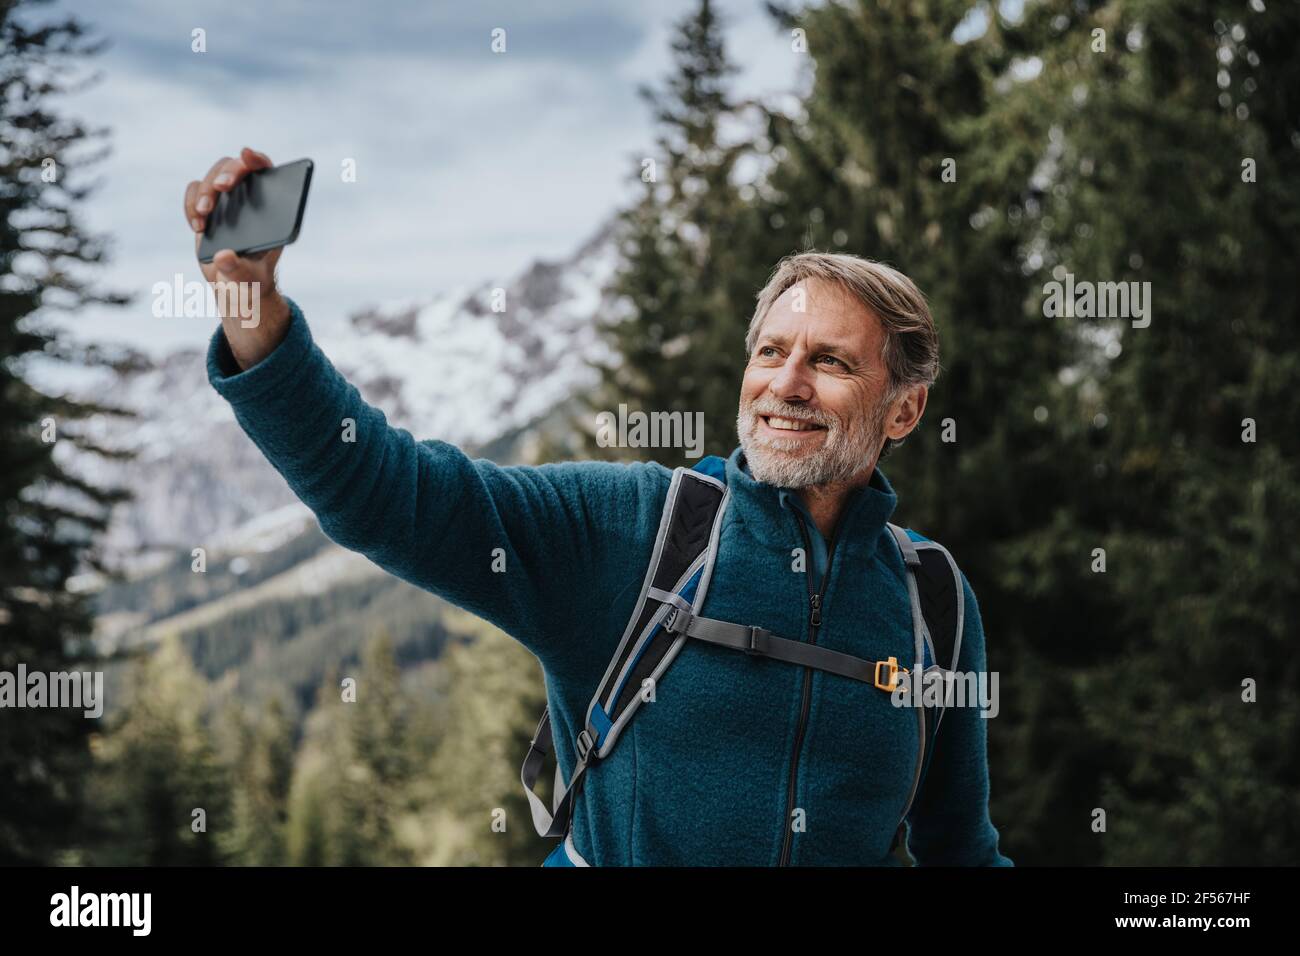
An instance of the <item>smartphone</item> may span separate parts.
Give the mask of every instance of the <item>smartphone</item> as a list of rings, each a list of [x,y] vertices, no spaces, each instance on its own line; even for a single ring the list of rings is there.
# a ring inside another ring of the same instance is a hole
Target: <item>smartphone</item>
[[[198,260],[210,264],[216,252],[228,248],[240,256],[289,244],[297,238],[305,209],[313,166],[311,159],[301,159],[283,165],[252,171],[242,178],[232,190],[217,193],[215,208],[208,215],[198,251]]]

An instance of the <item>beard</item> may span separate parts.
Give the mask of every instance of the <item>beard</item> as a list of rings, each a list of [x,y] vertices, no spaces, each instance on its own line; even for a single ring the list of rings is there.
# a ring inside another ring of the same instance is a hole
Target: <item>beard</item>
[[[762,398],[749,402],[742,400],[737,417],[737,432],[752,477],[757,481],[779,487],[796,489],[846,482],[856,476],[875,459],[884,443],[884,420],[893,396],[888,394],[865,415],[846,422],[826,412],[789,404],[764,393]],[[796,438],[785,438],[759,433],[760,419],[763,415],[806,420],[825,427],[825,439],[817,449],[804,451],[802,442]]]

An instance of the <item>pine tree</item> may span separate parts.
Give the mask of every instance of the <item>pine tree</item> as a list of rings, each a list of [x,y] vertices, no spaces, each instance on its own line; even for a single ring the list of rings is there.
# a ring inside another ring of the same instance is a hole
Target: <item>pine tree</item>
[[[409,848],[399,839],[399,823],[408,810],[412,769],[407,741],[409,705],[402,690],[391,638],[382,630],[368,643],[358,686],[357,703],[349,708],[351,741],[354,760],[351,770],[354,787],[351,792],[357,803],[358,835],[369,848],[373,862],[394,865],[412,863]]]
[[[64,342],[47,320],[54,311],[74,311],[90,303],[122,304],[122,296],[97,291],[86,276],[105,259],[103,241],[86,234],[77,211],[89,190],[77,184],[101,154],[85,151],[102,135],[54,112],[55,99],[75,85],[80,62],[103,47],[87,39],[76,19],[37,23],[25,4],[0,4],[0,277],[0,504],[0,671],[14,673],[21,662],[31,672],[88,671],[102,666],[88,640],[92,614],[86,594],[68,588],[74,575],[97,567],[93,544],[119,494],[101,489],[81,478],[69,452],[112,454],[88,439],[81,426],[87,415],[108,409],[43,392],[30,381],[33,362],[38,358],[77,364],[108,359]],[[74,709],[43,708],[5,712],[0,734],[0,863],[50,863],[74,840],[93,724]]]
[[[439,665],[439,703],[436,716],[440,738],[428,763],[421,818],[430,822],[429,843],[420,861],[432,865],[538,865],[555,844],[536,835],[519,779],[519,769],[546,698],[543,674],[535,658],[511,637],[460,612],[448,624],[466,637],[448,648]]]
[[[230,804],[226,770],[220,763],[206,717],[207,684],[194,670],[178,638],[166,638],[153,653],[142,657],[133,666],[126,702],[109,730],[94,741],[96,758],[88,795],[89,814],[85,824],[87,861],[95,865],[210,865],[226,862],[224,835],[230,828]]]
[[[1300,563],[1300,347],[1300,304],[1293,272],[1300,248],[1300,71],[1293,53],[1300,44],[1300,11],[1287,4],[1115,0],[1078,7],[1071,16],[1034,15],[1019,30],[1042,52],[1042,89],[1033,106],[1050,103],[1054,166],[1041,220],[1043,271],[1054,278],[1150,283],[1147,318],[1054,318],[1092,346],[1092,361],[1081,365],[1081,418],[1090,459],[1057,497],[1072,529],[1056,551],[1072,554],[1074,589],[1107,613],[1093,621],[1097,666],[1079,673],[1077,696],[1089,734],[1108,754],[1101,776],[1066,803],[1077,821],[1097,807],[1107,812],[1107,831],[1091,837],[1106,864],[1283,864],[1293,861],[1300,841],[1300,703],[1294,694],[1300,679],[1288,627],[1300,608],[1294,570]],[[1094,547],[1105,551],[1106,573],[1080,572]],[[1246,702],[1249,680],[1258,702]]]
[[[727,127],[744,121],[748,106],[730,97],[727,82],[736,69],[726,56],[718,12],[710,0],[702,0],[696,10],[679,23],[673,45],[675,69],[662,90],[641,89],[660,129],[656,155],[639,159],[636,172],[644,186],[641,199],[623,214],[617,227],[623,260],[609,290],[621,309],[604,327],[614,359],[600,366],[601,386],[588,403],[588,418],[574,426],[587,437],[587,454],[600,457],[657,459],[675,465],[683,462],[681,449],[603,447],[592,423],[595,412],[617,413],[621,404],[630,412],[704,414],[705,453],[728,453],[735,445],[735,398],[744,362],[734,343],[742,341],[748,317],[732,310],[737,295],[753,297],[755,279],[771,267],[742,257],[746,234],[757,227],[736,183],[736,167],[752,149],[746,137],[729,138]]]
[[[230,708],[224,715],[232,740],[229,746],[233,753],[224,763],[229,769],[232,799],[230,828],[225,832],[225,849],[231,860],[245,865],[278,866],[287,862],[286,837],[289,792],[293,765],[292,728],[281,700],[274,696],[255,719],[249,719],[240,709]]]
[[[290,789],[287,834],[289,858],[296,865],[406,865],[414,862],[412,814],[414,771],[408,737],[408,717],[411,705],[403,692],[390,638],[380,631],[368,642],[360,671],[343,675],[355,679],[355,700],[342,698],[341,679],[331,671],[319,690],[316,707],[308,717],[305,738],[296,758]]]
[[[351,763],[350,742],[341,726],[340,679],[337,670],[329,668],[317,692],[315,705],[307,715],[302,744],[295,756],[289,796],[289,814],[286,829],[287,849],[290,864],[301,866],[327,866],[363,863],[364,859],[356,843],[354,831],[343,818],[348,780],[346,769]]]

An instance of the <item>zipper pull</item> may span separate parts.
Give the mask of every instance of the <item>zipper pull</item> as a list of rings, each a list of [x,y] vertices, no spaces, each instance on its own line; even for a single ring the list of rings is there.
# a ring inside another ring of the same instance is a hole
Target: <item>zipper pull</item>
[[[814,593],[811,597],[812,607],[810,622],[814,627],[818,627],[821,622],[821,594]]]

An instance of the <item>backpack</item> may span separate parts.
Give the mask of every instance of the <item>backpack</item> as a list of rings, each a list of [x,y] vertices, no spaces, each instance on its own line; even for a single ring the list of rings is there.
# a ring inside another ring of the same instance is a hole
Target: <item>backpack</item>
[[[621,639],[586,712],[585,726],[575,739],[576,765],[566,786],[557,760],[552,806],[549,810],[533,788],[553,748],[549,708],[543,711],[519,774],[538,835],[563,839],[543,865],[571,865],[578,856],[570,830],[572,808],[589,768],[610,754],[643,701],[642,688],[646,680],[657,683],[688,640],[692,639],[750,654],[831,672],[888,692],[895,690],[898,672],[911,673],[892,656],[885,661],[869,661],[803,641],[787,639],[761,628],[707,618],[696,614],[707,594],[729,495],[723,458],[709,455],[692,468],[678,467],[673,472],[649,566],[636,604]],[[926,539],[914,539],[898,525],[887,525],[906,565],[916,656],[922,676],[950,661],[949,671],[957,670],[964,618],[964,591],[957,565],[944,547]],[[893,852],[905,836],[906,821],[928,767],[944,711],[943,702],[917,706],[920,746],[912,787],[889,850]],[[920,694],[924,684],[913,680],[911,690]],[[814,625],[819,611],[814,604]]]

